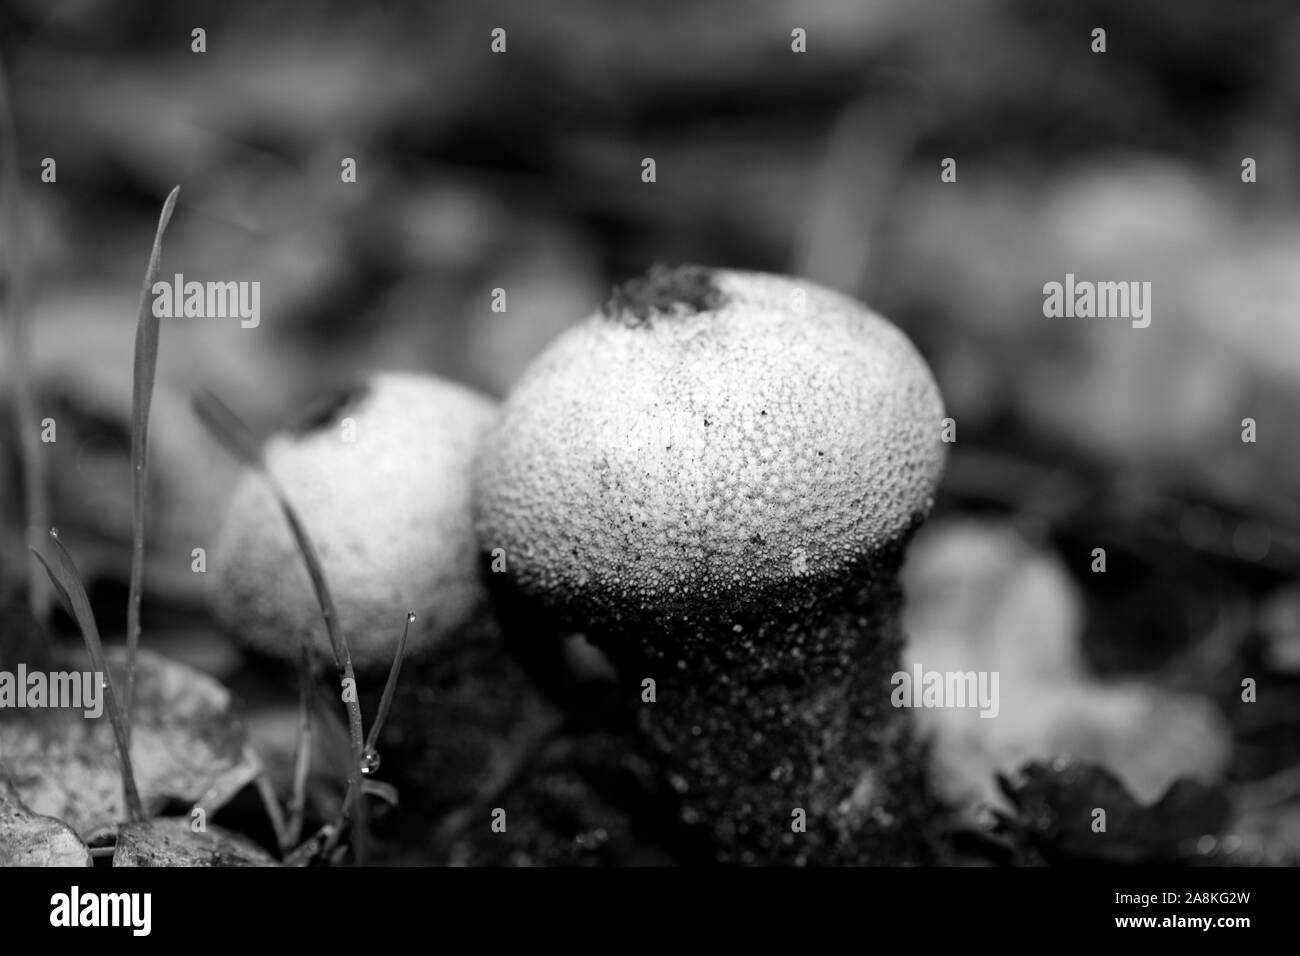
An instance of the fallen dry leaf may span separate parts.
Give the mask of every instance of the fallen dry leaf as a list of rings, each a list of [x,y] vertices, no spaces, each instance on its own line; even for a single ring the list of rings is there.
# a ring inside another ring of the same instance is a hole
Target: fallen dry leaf
[[[141,823],[126,824],[119,831],[113,861],[114,867],[155,867],[160,866],[185,867],[278,866],[277,862],[261,848],[245,838],[213,825],[201,831],[195,831],[187,818],[159,818]]]
[[[33,813],[25,806],[8,780],[0,778],[0,866],[68,866],[85,867],[93,865],[89,850],[69,827],[57,819]]]
[[[147,814],[155,814],[171,801],[201,805],[210,813],[260,773],[260,766],[248,745],[242,722],[232,713],[231,695],[220,683],[198,672],[143,649],[139,652],[131,753],[138,786]],[[126,820],[126,809],[113,733],[107,714],[88,719],[80,709],[45,709],[37,710],[7,710],[0,720],[0,752],[21,798],[34,812],[58,818],[88,840]],[[112,647],[105,652],[115,686],[122,687],[125,649]],[[63,668],[84,671],[88,667],[84,659],[64,661]]]

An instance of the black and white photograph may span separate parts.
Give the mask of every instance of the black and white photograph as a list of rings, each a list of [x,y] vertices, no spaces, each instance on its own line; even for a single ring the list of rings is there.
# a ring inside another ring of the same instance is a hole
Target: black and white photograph
[[[163,879],[123,868],[308,869],[315,888],[365,867],[380,895],[460,868],[605,870],[613,892],[637,870],[672,868],[698,892],[724,891],[738,869],[782,870],[781,886],[871,886],[889,901],[891,873],[981,871],[985,888],[1027,870],[1113,939],[1168,928],[1229,940],[1264,925],[1250,875],[1300,865],[1300,7],[1290,2],[1035,0],[440,0],[436,1],[0,0],[0,861],[48,884],[21,922],[121,939],[161,934]],[[205,881],[232,899],[271,894],[309,878],[263,875]],[[528,886],[575,887],[549,873]]]

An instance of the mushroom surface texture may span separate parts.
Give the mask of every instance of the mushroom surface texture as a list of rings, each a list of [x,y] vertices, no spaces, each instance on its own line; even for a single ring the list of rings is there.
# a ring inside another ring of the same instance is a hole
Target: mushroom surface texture
[[[930,508],[944,460],[941,397],[925,362],[903,333],[854,299],[793,277],[684,267],[660,268],[620,287],[602,310],[561,336],[533,363],[509,398],[476,463],[475,509],[481,550],[501,555],[510,588],[600,646],[627,683],[643,738],[666,763],[686,821],[708,830],[724,862],[900,862],[917,858],[901,821],[926,803],[908,720],[888,703],[901,645],[897,573],[905,543]]]
[[[407,653],[416,656],[468,623],[484,601],[471,516],[471,462],[497,411],[495,402],[469,388],[426,375],[381,372],[361,386],[327,398],[297,424],[270,437],[264,450],[268,468],[286,493],[317,549],[354,662],[359,669],[389,666],[409,610],[416,611]],[[240,640],[266,653],[297,659],[302,635],[310,635],[323,659],[332,659],[327,632],[305,565],[274,496],[260,475],[245,471],[233,495],[215,548],[212,600],[218,618]]]

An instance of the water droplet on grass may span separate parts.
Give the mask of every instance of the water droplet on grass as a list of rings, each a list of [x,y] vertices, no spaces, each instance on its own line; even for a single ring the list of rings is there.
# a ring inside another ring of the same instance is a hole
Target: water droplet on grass
[[[361,772],[363,776],[370,776],[374,774],[378,771],[381,762],[379,753],[373,749],[368,749],[363,752],[361,760]]]

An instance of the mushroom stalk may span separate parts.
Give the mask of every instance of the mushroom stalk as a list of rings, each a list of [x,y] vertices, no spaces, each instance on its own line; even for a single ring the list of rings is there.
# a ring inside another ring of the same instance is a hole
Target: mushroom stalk
[[[638,725],[651,749],[665,761],[686,822],[705,827],[716,846],[719,862],[750,864],[896,864],[924,862],[930,854],[917,823],[933,812],[909,713],[890,706],[891,676],[899,670],[903,639],[899,621],[901,597],[897,576],[905,542],[900,538],[880,548],[849,575],[824,591],[790,594],[692,624],[638,628],[635,652],[616,656],[620,671],[640,686],[645,676],[657,679],[656,701],[638,707]],[[608,650],[627,646],[623,638],[597,639]]]

